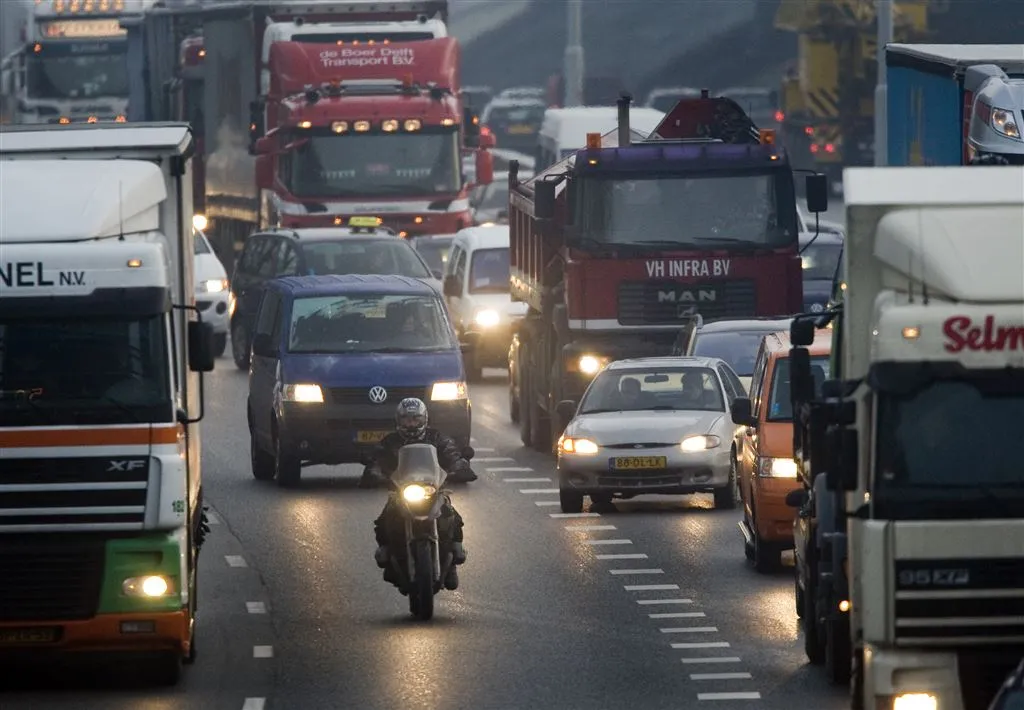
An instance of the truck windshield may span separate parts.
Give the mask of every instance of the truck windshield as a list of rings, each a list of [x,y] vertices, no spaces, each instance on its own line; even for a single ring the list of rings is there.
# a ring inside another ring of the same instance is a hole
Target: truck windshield
[[[123,45],[104,42],[90,46],[98,53],[78,54],[71,51],[79,43],[70,43],[66,45],[43,45],[43,50],[38,54],[29,54],[27,65],[27,85],[29,96],[41,99],[77,99],[97,97],[126,97],[128,93],[128,80],[126,56]]]
[[[877,429],[878,440],[874,500],[878,514],[887,518],[932,517],[939,514],[945,517],[1006,517],[1011,502],[1017,511],[1011,517],[1021,517],[1024,499],[1024,471],[1016,457],[1007,455],[1006,444],[1016,440],[1020,422],[1024,420],[1024,371],[1013,370],[984,378],[932,380],[905,393],[879,393]]]
[[[456,131],[447,129],[442,132],[325,134],[311,136],[282,160],[283,175],[291,192],[298,197],[373,197],[413,195],[454,194],[461,189],[461,159]]]
[[[592,240],[606,244],[633,244],[649,241],[665,246],[665,242],[677,243],[682,248],[699,248],[714,244],[760,247],[780,247],[795,244],[798,236],[792,186],[779,174],[730,174],[622,179],[618,177],[589,177],[582,180],[579,218],[580,232]]]
[[[437,297],[410,296],[389,294],[361,294],[357,296],[321,296],[296,299],[292,308],[288,352],[301,353],[435,352],[454,349],[452,334],[441,303]]]
[[[469,293],[510,293],[510,264],[508,248],[494,248],[474,251],[470,273]]]
[[[35,426],[113,424],[170,421],[172,406],[165,318],[161,315],[137,319],[20,319],[0,322],[0,426]]]

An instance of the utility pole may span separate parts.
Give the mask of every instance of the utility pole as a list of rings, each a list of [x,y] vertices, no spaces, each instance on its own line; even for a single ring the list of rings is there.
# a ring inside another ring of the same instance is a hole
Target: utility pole
[[[563,75],[565,91],[565,98],[564,105],[568,107],[581,106],[583,102],[584,51],[582,43],[582,0],[569,0],[566,4],[568,13],[567,22],[567,40],[565,49]]]
[[[893,41],[893,0],[876,0],[877,32],[877,80],[875,92],[874,140],[875,166],[887,166],[887,94],[886,55],[885,46]]]

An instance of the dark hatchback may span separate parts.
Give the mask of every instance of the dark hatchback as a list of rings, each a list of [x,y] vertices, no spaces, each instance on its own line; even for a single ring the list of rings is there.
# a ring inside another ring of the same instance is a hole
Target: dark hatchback
[[[538,134],[546,112],[546,105],[542,100],[526,98],[498,98],[491,102],[484,111],[481,121],[495,134],[498,148],[528,154],[532,154],[537,146]]]
[[[362,463],[374,445],[394,428],[395,407],[403,398],[418,397],[428,404],[430,425],[453,437],[462,448],[470,443],[471,410],[460,347],[443,301],[434,288],[420,280],[401,276],[350,275],[287,277],[266,283],[254,331],[247,407],[253,474],[259,480],[277,479],[281,486],[298,484],[302,465]]]

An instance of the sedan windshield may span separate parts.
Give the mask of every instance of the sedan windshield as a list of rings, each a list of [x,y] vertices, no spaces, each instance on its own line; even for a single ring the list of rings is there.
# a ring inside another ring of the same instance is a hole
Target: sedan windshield
[[[802,266],[804,279],[832,281],[836,274],[843,248],[842,244],[823,243],[813,242],[802,251]]]
[[[292,307],[289,336],[289,351],[295,353],[428,352],[454,349],[455,345],[444,307],[436,297],[377,294],[297,298]]]
[[[396,238],[392,240],[379,240],[371,242],[343,238],[336,241],[324,241],[301,244],[308,275],[343,275],[348,274],[397,275],[423,279],[434,278],[413,248],[403,240]]]
[[[0,322],[0,426],[75,425],[170,421],[172,407],[165,317],[155,316],[141,319],[22,319]]]
[[[740,377],[750,377],[753,373],[757,351],[764,336],[772,331],[755,330],[751,331],[742,331],[703,333],[698,332],[695,336],[695,341],[692,354],[696,356],[718,358],[726,361]]]
[[[712,369],[700,367],[654,367],[641,369],[604,371],[599,374],[587,391],[581,403],[580,414],[620,411],[724,411],[724,399],[720,382]]]
[[[461,188],[461,161],[457,132],[451,129],[442,131],[421,131],[410,133],[355,133],[346,135],[318,134],[300,138],[294,150],[282,156],[282,178],[294,195],[301,197],[329,197],[454,194]]]

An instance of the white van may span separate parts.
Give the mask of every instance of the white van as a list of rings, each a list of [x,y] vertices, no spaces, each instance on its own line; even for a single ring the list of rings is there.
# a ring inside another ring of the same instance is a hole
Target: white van
[[[480,380],[483,367],[506,367],[514,324],[526,315],[527,304],[511,301],[509,282],[509,227],[505,225],[466,227],[455,235],[447,261],[443,287],[450,314],[461,341],[471,343],[475,346],[463,357],[468,380]]]
[[[562,160],[576,151],[586,147],[586,137],[588,133],[599,133],[603,135],[616,130],[618,123],[618,111],[616,106],[557,108],[547,110],[539,134],[533,171],[538,172]],[[666,114],[653,108],[634,107],[629,110],[633,140],[643,140],[656,129]]]
[[[204,322],[211,324],[214,334],[214,352],[216,357],[222,356],[226,350],[229,313],[229,281],[225,268],[212,248],[203,232],[199,230],[194,230],[194,278],[196,285],[196,306],[200,311]]]

